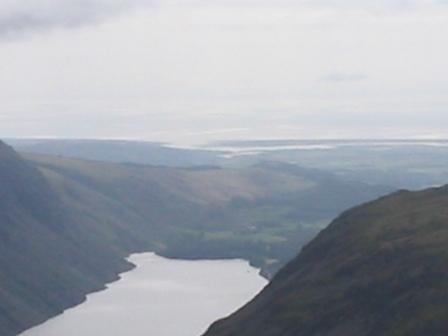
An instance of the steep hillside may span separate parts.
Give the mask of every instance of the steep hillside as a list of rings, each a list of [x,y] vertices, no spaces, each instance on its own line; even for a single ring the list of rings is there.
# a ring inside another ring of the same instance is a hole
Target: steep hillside
[[[0,142],[0,332],[2,336],[14,335],[31,325],[41,322],[70,306],[82,301],[86,292],[102,289],[105,282],[115,278],[118,271],[127,269],[131,266],[122,261],[124,254],[107,245],[104,239],[93,242],[90,238],[91,230],[81,230],[60,200],[58,195],[37,168],[24,161],[10,148]]]
[[[229,318],[216,323],[205,336],[233,336],[237,335],[252,336],[343,336],[411,336],[434,335],[440,336],[448,334],[448,237],[448,187],[412,193],[403,191],[348,211],[339,217],[301,252],[299,256],[280,272],[263,292],[244,308]]]

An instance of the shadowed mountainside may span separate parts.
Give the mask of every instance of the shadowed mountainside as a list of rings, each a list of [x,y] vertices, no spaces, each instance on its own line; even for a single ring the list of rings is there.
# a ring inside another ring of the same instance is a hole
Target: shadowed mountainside
[[[229,318],[216,323],[205,335],[210,336],[278,336],[343,336],[395,336],[448,335],[448,228],[448,187],[412,193],[403,191],[356,208],[345,213],[338,218],[314,240],[303,249],[299,256],[278,273],[269,286],[250,303]]]
[[[345,208],[385,192],[382,188],[369,187],[363,184],[342,182],[331,175],[284,164],[266,163],[242,169],[197,168],[191,169],[180,169],[76,160],[57,157],[29,155],[24,160],[9,147],[0,142],[0,328],[2,336],[12,335],[43,321],[84,300],[86,294],[104,288],[104,284],[116,279],[118,274],[133,267],[123,259],[130,253],[152,251],[166,256],[182,258],[244,258],[263,269],[265,275],[271,275],[288,260],[327,223],[328,219]]]
[[[14,335],[32,325],[44,321],[50,316],[61,313],[63,308],[80,303],[84,300],[86,291],[95,291],[103,288],[106,282],[116,279],[117,273],[132,267],[122,260],[126,253],[108,245],[105,239],[95,239],[95,229],[79,226],[72,214],[68,211],[56,192],[37,168],[23,160],[10,148],[0,142],[0,299],[0,328],[2,336]]]

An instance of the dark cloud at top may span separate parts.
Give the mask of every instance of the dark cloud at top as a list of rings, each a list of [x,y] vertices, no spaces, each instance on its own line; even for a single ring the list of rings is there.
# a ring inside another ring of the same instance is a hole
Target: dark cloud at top
[[[190,6],[198,6],[219,4],[236,8],[240,6],[303,6],[320,6],[345,9],[352,8],[376,9],[381,8],[407,8],[422,5],[429,5],[434,6],[447,4],[448,0],[370,0],[366,1],[352,0],[0,0],[0,37],[15,36],[25,33],[60,27],[74,27],[94,23],[136,7],[150,5],[154,3],[162,4],[166,2],[174,5],[179,4]]]
[[[112,16],[131,9],[138,6],[142,6],[151,4],[151,0],[66,0],[62,1],[52,0],[2,0],[0,3],[0,37],[12,37],[26,33],[39,31],[52,28],[63,27],[75,27],[100,21]]]

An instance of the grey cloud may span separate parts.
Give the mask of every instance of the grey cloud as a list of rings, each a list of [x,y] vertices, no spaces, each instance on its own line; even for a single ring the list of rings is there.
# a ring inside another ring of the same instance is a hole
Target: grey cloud
[[[243,6],[304,6],[320,6],[345,9],[350,8],[380,9],[385,8],[407,8],[422,5],[434,6],[447,4],[448,0],[373,0],[367,1],[349,0],[231,0],[105,0],[0,0],[0,37],[10,36],[57,27],[76,27],[81,25],[94,23],[136,7],[151,5],[155,3],[159,5],[167,4],[176,5],[198,6],[218,4],[234,7]]]
[[[151,4],[152,0],[66,0],[62,1],[54,0],[2,0],[0,3],[0,37],[5,36],[13,37],[25,33],[39,31],[51,28],[62,27],[75,27],[100,21],[109,17],[131,9],[137,7]]]

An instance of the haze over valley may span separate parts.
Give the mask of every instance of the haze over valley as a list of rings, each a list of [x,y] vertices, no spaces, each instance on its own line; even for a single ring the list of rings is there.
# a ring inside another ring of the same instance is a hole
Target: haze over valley
[[[146,336],[448,336],[448,128],[447,61],[448,1],[444,0],[139,0],[1,0],[0,5],[0,336]]]

